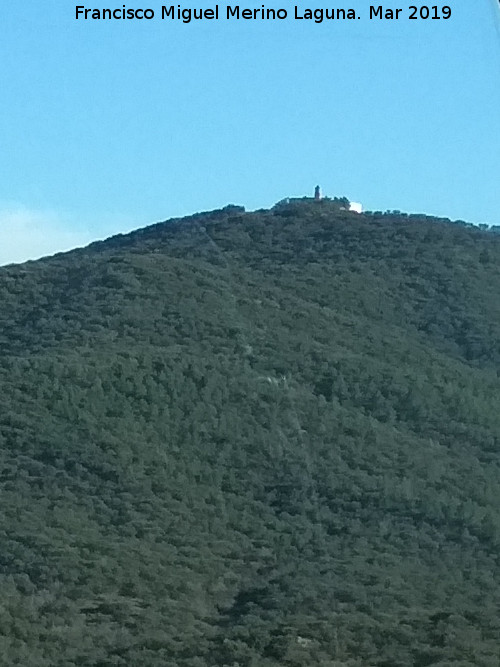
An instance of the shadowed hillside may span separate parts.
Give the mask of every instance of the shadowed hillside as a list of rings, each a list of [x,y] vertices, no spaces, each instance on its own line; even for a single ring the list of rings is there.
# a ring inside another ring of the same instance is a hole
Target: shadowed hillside
[[[343,199],[315,202],[304,198],[250,214],[236,206],[162,223],[61,255],[0,269],[0,475],[2,499],[0,533],[0,665],[30,667],[303,667],[499,666],[500,524],[500,235],[429,216],[349,213]]]

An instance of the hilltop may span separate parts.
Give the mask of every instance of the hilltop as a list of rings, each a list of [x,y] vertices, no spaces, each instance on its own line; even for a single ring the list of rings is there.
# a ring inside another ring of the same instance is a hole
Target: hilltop
[[[500,435],[500,236],[486,230],[423,215],[350,213],[341,199],[283,201],[271,209],[249,212],[236,206],[161,223],[51,258],[0,268],[0,378],[3,403],[0,418],[0,473],[2,493],[0,536],[0,665],[29,667],[118,666],[247,667],[454,665],[496,667],[499,659]]]

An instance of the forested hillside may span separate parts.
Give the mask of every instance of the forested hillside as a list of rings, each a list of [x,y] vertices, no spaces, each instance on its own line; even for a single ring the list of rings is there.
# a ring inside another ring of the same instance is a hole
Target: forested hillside
[[[500,236],[469,226],[419,215],[353,213],[343,209],[345,201],[293,201],[250,214],[235,206],[153,226],[55,257],[0,268],[0,516],[0,666],[5,667],[390,667],[440,665],[498,667],[500,659],[500,378]]]

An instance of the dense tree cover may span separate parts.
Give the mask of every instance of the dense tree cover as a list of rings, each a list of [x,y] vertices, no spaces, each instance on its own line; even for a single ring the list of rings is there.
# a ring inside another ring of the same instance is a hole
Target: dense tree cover
[[[452,665],[495,667],[499,665],[500,433],[500,237],[487,231],[424,216],[349,213],[339,200],[318,202],[294,200],[253,214],[236,207],[167,222],[52,258],[0,269],[0,376],[2,399],[0,422],[0,665],[31,667],[248,667]]]

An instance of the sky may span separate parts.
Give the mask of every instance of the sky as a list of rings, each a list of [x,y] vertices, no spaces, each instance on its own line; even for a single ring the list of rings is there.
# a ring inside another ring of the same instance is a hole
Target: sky
[[[264,7],[287,9],[287,20],[224,20],[226,4],[219,4],[221,19],[184,22],[161,18],[161,2],[137,0],[125,8],[153,8],[154,20],[75,20],[75,4],[68,0],[1,2],[0,8],[0,265],[32,259],[171,218],[235,204],[252,209],[267,208],[284,197],[310,195],[318,183],[325,194],[362,202],[364,209],[421,212],[479,223],[500,224],[499,190],[500,156],[500,6],[496,0],[449,0],[450,19],[409,20],[409,4],[393,3],[382,7],[404,9],[398,20],[370,18],[367,0],[335,0],[333,7],[353,8],[361,19],[315,21],[294,19],[294,0],[273,0]],[[327,0],[303,0],[297,7],[300,16],[306,8],[332,8]],[[101,0],[83,7],[123,8],[123,1]],[[216,5],[209,0],[198,0],[181,6],[206,9]],[[255,0],[239,7],[262,7]]]

